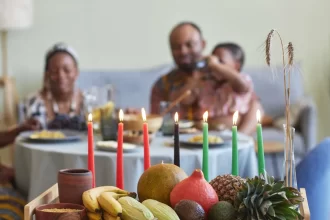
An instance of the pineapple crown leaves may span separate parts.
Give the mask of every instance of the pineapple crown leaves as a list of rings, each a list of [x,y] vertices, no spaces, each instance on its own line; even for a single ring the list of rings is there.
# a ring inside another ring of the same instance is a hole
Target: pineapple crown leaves
[[[235,203],[234,204],[238,214],[238,218],[243,220],[248,219],[264,220],[265,219],[284,219],[289,220],[304,219],[294,208],[295,206],[300,204],[303,200],[298,190],[294,188],[290,187],[285,187],[283,181],[275,182],[273,177],[266,176],[266,178],[256,176],[255,178],[247,179],[240,190],[238,191]]]

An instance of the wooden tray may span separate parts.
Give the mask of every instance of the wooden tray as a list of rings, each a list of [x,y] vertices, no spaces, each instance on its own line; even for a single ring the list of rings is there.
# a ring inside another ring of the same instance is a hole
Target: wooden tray
[[[34,216],[36,207],[43,204],[55,203],[59,202],[58,195],[58,184],[56,183],[51,187],[41,194],[36,198],[26,205],[25,204],[24,211],[24,220],[32,220]],[[310,212],[307,199],[306,190],[303,188],[300,189],[301,194],[304,199],[304,203],[300,206],[300,210],[306,220],[310,220]]]

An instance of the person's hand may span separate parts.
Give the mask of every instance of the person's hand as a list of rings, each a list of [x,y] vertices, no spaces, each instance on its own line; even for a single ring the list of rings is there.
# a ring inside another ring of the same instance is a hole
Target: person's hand
[[[207,61],[207,66],[211,69],[209,70],[213,71],[215,67],[221,65],[221,64],[217,56],[213,55],[210,55],[206,57]]]
[[[31,118],[27,120],[24,123],[19,126],[19,130],[20,132],[32,130],[38,130],[42,127],[41,126],[38,120],[34,119],[35,118]]]

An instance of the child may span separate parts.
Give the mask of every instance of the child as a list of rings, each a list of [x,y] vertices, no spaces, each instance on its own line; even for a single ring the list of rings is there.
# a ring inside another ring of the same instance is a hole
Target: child
[[[213,50],[212,55],[209,59],[218,59],[218,61],[209,61],[210,64],[215,63],[210,67],[218,73],[213,73],[214,79],[209,86],[204,86],[203,91],[210,95],[202,95],[204,98],[200,100],[200,104],[204,109],[208,109],[211,118],[215,118],[219,123],[223,123],[228,129],[232,124],[232,116],[235,111],[239,111],[239,119],[238,123],[240,131],[251,135],[254,132],[256,123],[256,110],[261,107],[253,90],[253,84],[251,78],[247,75],[240,72],[244,64],[244,52],[239,45],[232,43],[217,44]]]

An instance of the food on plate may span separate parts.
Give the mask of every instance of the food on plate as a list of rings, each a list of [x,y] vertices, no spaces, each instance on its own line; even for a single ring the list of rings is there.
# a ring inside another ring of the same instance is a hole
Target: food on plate
[[[44,130],[39,132],[33,133],[30,137],[30,138],[35,139],[64,139],[66,137],[64,133],[60,131],[52,131]]]
[[[98,141],[97,144],[98,147],[110,148],[117,149],[118,145],[117,141]],[[123,149],[135,149],[137,146],[133,144],[125,143],[123,143]]]
[[[208,138],[208,142],[211,144],[216,144],[224,142],[222,138],[217,136],[209,135]],[[188,142],[195,143],[203,143],[203,135],[198,135],[196,136],[195,136],[189,139]]]

